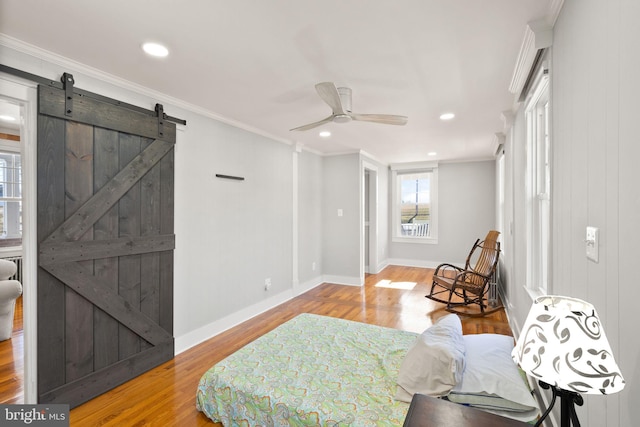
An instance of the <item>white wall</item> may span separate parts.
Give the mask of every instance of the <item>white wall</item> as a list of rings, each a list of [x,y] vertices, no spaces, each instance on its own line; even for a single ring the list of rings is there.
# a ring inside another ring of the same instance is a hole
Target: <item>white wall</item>
[[[323,208],[322,204],[323,184],[322,175],[323,159],[316,155],[304,151],[299,154],[298,207],[298,231],[299,275],[298,279],[302,290],[322,281],[323,266],[322,261],[322,246]]]
[[[640,417],[640,408],[637,397],[640,393],[640,342],[637,338],[636,311],[640,293],[635,266],[640,258],[640,192],[637,163],[640,156],[640,102],[640,50],[637,45],[640,38],[640,2],[625,0],[566,0],[554,28],[551,69],[552,148],[552,272],[550,293],[581,298],[593,303],[600,316],[612,349],[626,382],[626,388],[618,394],[585,396],[585,404],[577,410],[583,426],[636,426]],[[521,223],[522,219],[524,184],[520,179],[518,168],[524,155],[523,119],[520,113],[507,141],[511,150],[513,185],[513,212],[505,212],[514,218],[514,262],[508,267],[514,271],[509,284],[509,300],[514,329],[519,330],[532,302],[523,289],[523,265],[518,259],[526,244]],[[585,229],[587,225],[600,228],[599,263],[588,261],[585,255]]]
[[[361,178],[360,154],[354,153],[337,156],[328,156],[323,159],[323,227],[322,231],[323,263],[323,272],[326,281],[343,284],[354,285],[363,285],[363,275],[360,270],[361,202]],[[338,210],[342,210],[342,216],[338,216]]]
[[[175,336],[180,336],[264,301],[271,296],[290,292],[292,285],[292,220],[293,216],[292,163],[292,147],[204,117],[188,114],[186,130],[179,137],[176,149],[176,174],[175,219],[176,228],[175,277]],[[244,181],[239,181],[216,178],[215,173],[244,177]],[[264,291],[266,278],[271,279],[271,290]]]
[[[392,264],[434,267],[443,262],[455,263],[464,265],[465,260],[476,239],[485,237],[488,231],[495,228],[495,182],[495,161],[481,161],[479,162],[441,163],[438,167],[438,244],[407,243],[391,242],[389,257]]]

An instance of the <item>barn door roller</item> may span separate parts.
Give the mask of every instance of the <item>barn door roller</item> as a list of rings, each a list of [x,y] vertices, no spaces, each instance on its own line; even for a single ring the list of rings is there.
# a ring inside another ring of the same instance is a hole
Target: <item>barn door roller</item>
[[[166,117],[166,114],[164,113],[162,104],[157,103],[155,107],[155,110],[157,114],[158,124],[158,134],[161,139],[164,135],[164,121]]]
[[[61,79],[65,93],[65,115],[72,118],[73,112],[73,91],[74,79],[72,74],[66,72],[62,75]]]

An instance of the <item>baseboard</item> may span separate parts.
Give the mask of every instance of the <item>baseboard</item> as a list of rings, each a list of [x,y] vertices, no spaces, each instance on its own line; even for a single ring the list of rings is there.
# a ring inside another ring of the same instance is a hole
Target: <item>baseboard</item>
[[[354,286],[363,286],[364,284],[363,279],[359,277],[346,276],[330,275],[323,275],[323,282],[326,283],[345,285]]]
[[[388,261],[389,260],[384,260],[378,264],[377,269],[375,272],[375,274],[376,274],[380,273],[383,269],[390,265]]]
[[[236,312],[230,315],[201,327],[184,335],[175,338],[175,356],[225,331],[262,313],[293,298],[293,289],[285,291]]]
[[[298,296],[318,286],[324,282],[322,276],[318,276],[300,284],[294,284],[293,288],[293,292],[294,296]]]
[[[387,261],[387,265],[394,265],[411,267],[430,268],[435,268],[443,262],[441,261],[420,260],[414,259],[402,259],[392,258]],[[461,261],[462,262],[451,262],[451,264],[464,266],[465,262]]]

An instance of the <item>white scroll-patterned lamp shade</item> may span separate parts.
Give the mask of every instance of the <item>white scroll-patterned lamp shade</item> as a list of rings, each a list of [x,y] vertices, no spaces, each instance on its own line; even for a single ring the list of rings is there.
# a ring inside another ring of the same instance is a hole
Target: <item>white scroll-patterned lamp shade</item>
[[[542,296],[534,301],[516,345],[512,352],[513,360],[526,372],[537,379],[564,390],[590,394],[610,394],[621,391],[624,387],[625,382],[615,361],[600,321],[594,307],[587,302],[577,299],[559,296]]]

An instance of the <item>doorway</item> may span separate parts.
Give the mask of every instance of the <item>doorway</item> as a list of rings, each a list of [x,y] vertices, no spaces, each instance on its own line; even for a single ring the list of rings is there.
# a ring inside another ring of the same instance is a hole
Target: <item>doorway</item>
[[[16,280],[22,283],[22,295],[15,304],[13,331],[11,338],[0,343],[4,350],[2,374],[7,375],[13,374],[2,394],[1,403],[36,403],[35,342],[36,308],[35,291],[35,274],[36,248],[34,231],[36,226],[33,200],[35,196],[35,151],[36,84],[16,78],[2,75],[0,79],[0,115],[7,117],[0,121],[0,185],[2,189],[0,200],[2,215],[0,258],[9,258],[18,264]],[[5,351],[10,348],[11,354]]]

